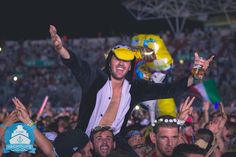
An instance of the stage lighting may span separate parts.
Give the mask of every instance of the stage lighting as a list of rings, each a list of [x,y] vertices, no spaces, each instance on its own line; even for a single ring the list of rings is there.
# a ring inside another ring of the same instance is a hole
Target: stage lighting
[[[180,59],[179,62],[180,64],[184,64],[184,60],[182,59]]]
[[[135,110],[139,110],[140,108],[139,104],[138,106],[137,104],[135,107]]]
[[[17,81],[18,79],[17,75],[16,77],[15,75],[13,78],[13,81]]]

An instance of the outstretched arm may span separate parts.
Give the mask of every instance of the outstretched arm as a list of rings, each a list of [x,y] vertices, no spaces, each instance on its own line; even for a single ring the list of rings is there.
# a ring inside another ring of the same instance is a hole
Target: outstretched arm
[[[69,59],[70,57],[70,55],[67,49],[64,47],[61,39],[57,33],[57,31],[55,27],[56,26],[50,25],[49,31],[51,36],[51,39],[55,48],[55,50],[59,53],[61,57],[65,59]]]
[[[36,128],[34,130],[35,142],[38,147],[43,151],[46,156],[51,157],[55,157],[55,154],[53,150],[53,147],[50,141]],[[31,126],[33,125],[33,123],[29,116],[28,112],[24,105],[21,103],[19,99],[15,98],[12,99],[12,100],[15,105],[17,112],[17,116],[19,120],[28,125]]]

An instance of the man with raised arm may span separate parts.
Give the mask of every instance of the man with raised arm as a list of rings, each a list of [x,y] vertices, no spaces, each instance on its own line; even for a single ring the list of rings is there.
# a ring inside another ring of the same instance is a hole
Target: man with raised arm
[[[106,62],[105,69],[103,70],[95,68],[84,61],[69,50],[64,47],[61,39],[57,33],[55,26],[50,25],[49,30],[54,47],[57,52],[61,57],[64,64],[70,69],[82,88],[82,96],[80,106],[78,123],[77,127],[85,131],[89,136],[92,129],[97,126],[110,126],[114,129],[114,134],[123,133],[124,129],[125,128],[130,114],[132,110],[137,103],[149,100],[172,97],[175,94],[184,92],[187,88],[193,84],[193,77],[191,74],[176,82],[166,85],[143,80],[132,80],[132,74],[134,66],[135,56],[133,51],[128,46],[118,45],[111,49],[108,55]],[[212,57],[208,60],[201,59],[196,52],[195,57],[194,64],[202,65],[204,70],[207,70],[209,64],[212,59]],[[201,74],[200,79],[204,76]]]

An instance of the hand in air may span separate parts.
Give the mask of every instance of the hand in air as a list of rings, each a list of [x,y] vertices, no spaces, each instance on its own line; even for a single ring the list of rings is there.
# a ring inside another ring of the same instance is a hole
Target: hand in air
[[[55,48],[57,51],[63,48],[62,40],[61,39],[57,33],[57,31],[55,27],[56,26],[50,25],[49,31],[51,36],[51,39],[53,43]]]

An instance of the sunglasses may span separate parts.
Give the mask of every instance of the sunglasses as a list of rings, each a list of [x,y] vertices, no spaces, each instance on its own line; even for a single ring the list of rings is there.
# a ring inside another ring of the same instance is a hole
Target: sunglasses
[[[96,126],[96,127],[92,129],[91,134],[94,134],[101,131],[109,131],[113,133],[113,128],[109,126]]]

